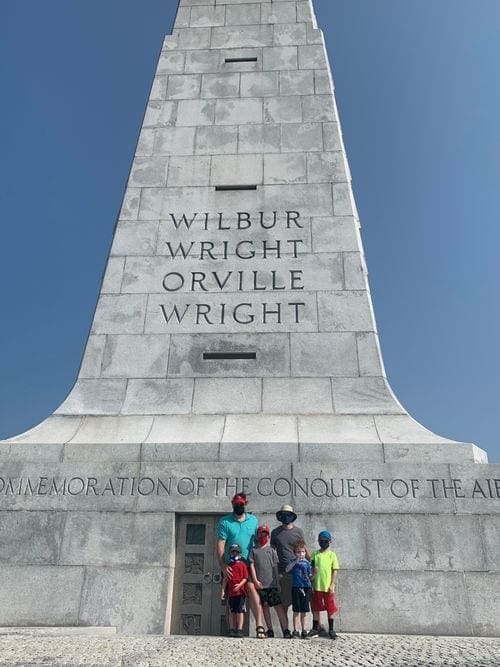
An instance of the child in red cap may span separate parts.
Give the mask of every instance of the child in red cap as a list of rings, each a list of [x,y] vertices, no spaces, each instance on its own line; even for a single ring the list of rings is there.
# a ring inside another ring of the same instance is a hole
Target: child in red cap
[[[276,552],[270,545],[270,528],[266,525],[260,525],[257,529],[256,539],[258,544],[250,551],[249,560],[249,567],[251,576],[260,598],[260,605],[258,617],[256,617],[256,630],[257,638],[274,637],[270,608],[275,607],[283,632],[287,625],[287,617],[281,601],[278,567],[279,560]],[[264,616],[267,627],[267,633],[262,625]]]

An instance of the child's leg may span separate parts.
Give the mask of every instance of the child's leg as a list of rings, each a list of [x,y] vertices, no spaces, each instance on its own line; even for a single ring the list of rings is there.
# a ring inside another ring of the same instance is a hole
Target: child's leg
[[[237,630],[241,630],[243,629],[244,621],[244,613],[237,613],[236,615],[235,613],[236,619],[236,624],[237,622],[236,628]]]
[[[270,609],[269,605],[264,603],[262,606],[264,619],[265,619],[265,623],[268,630],[271,629],[272,631],[272,621]]]
[[[304,612],[300,614],[301,624],[302,631],[305,631],[306,627],[306,613]]]
[[[293,611],[293,629],[298,632],[299,628],[299,612]]]
[[[235,630],[236,628],[236,615],[232,612],[230,610],[229,615],[229,626],[231,630]]]
[[[259,595],[259,604],[256,610],[255,617],[256,627],[262,627],[263,625],[263,616],[265,616],[264,605]]]

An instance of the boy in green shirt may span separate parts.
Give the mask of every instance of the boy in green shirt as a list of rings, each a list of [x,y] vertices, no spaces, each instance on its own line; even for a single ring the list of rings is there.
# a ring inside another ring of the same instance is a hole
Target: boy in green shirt
[[[334,630],[334,621],[333,616],[338,610],[335,603],[334,592],[335,584],[339,567],[338,559],[336,553],[329,548],[332,540],[332,536],[330,532],[325,530],[320,532],[318,536],[318,541],[320,549],[312,553],[311,560],[311,564],[314,569],[312,606],[313,616],[313,627],[309,633],[310,637],[319,636],[321,631],[319,620],[321,611],[326,611],[328,616],[329,636],[332,639],[337,639],[337,635]]]

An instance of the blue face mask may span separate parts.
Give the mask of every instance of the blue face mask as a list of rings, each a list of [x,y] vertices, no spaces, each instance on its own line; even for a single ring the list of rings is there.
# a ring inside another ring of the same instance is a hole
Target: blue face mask
[[[287,525],[292,524],[294,519],[293,515],[289,514],[282,514],[281,516],[281,520],[282,524]]]

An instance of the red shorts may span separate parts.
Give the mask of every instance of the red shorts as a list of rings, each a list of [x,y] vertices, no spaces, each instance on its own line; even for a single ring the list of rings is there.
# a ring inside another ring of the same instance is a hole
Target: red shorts
[[[334,615],[338,610],[335,601],[334,594],[326,592],[318,591],[313,591],[313,594],[311,603],[312,611],[315,612],[326,611],[329,617]]]

